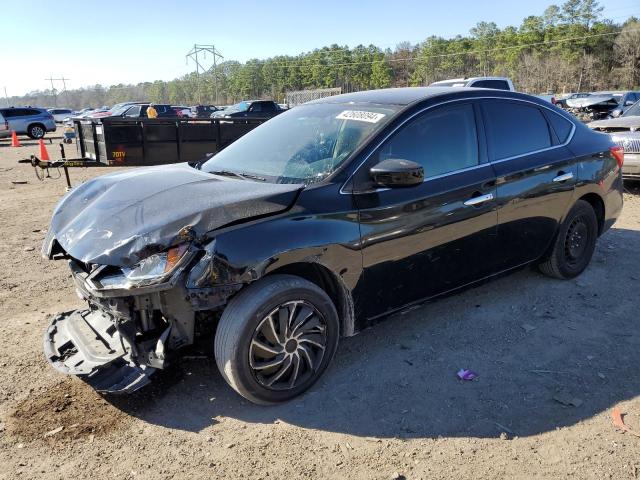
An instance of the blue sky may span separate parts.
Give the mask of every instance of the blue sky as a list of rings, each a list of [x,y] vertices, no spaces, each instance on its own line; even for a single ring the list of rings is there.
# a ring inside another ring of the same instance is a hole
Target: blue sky
[[[50,76],[70,78],[66,87],[73,88],[100,83],[106,85],[159,79],[168,80],[192,71],[194,67],[185,63],[185,55],[194,43],[215,44],[225,58],[243,61],[252,58],[264,58],[278,54],[295,54],[335,43],[342,45],[374,44],[383,48],[392,47],[402,41],[418,42],[430,35],[449,37],[466,33],[479,21],[495,21],[499,26],[518,25],[525,16],[541,14],[553,0],[501,1],[464,0],[447,1],[372,0],[357,2],[326,0],[311,2],[287,0],[275,1],[115,0],[95,1],[91,0],[54,2],[41,0],[6,1],[0,10],[0,40],[2,44],[2,66],[0,70],[0,94],[21,95],[34,89],[45,89],[50,85],[44,79]],[[620,22],[632,15],[640,16],[640,3],[636,0],[601,0],[606,17]]]

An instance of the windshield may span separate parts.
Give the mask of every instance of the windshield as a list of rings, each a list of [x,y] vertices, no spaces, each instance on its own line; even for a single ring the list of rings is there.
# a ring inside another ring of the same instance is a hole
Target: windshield
[[[314,104],[298,106],[273,118],[233,143],[206,162],[201,168],[208,172],[230,172],[249,175],[275,183],[296,183],[311,184],[321,181],[334,171],[361,145],[375,132],[385,125],[397,110],[397,107],[359,106],[347,104]]]
[[[227,108],[226,111],[228,113],[243,112],[249,109],[250,103],[248,102],[240,102],[238,103],[233,105]]]
[[[624,117],[639,116],[640,116],[640,101],[638,101],[635,103],[624,112],[622,116]]]

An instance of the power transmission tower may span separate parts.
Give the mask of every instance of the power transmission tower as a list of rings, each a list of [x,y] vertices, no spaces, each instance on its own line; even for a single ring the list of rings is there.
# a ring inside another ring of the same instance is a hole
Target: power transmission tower
[[[57,107],[57,90],[54,85],[54,81],[61,81],[63,85],[63,88],[62,93],[66,93],[66,81],[71,79],[63,77],[62,75],[62,78],[53,78],[51,75],[50,77],[45,79],[51,82],[51,87],[54,98],[54,107]],[[67,95],[67,101],[68,99],[68,93]]]
[[[218,78],[217,65],[218,61],[224,58],[216,48],[214,45],[208,45],[194,44],[193,48],[187,53],[186,58],[187,65],[190,58],[196,65],[196,75],[197,87],[198,103],[202,103],[202,97],[200,77],[200,73],[207,73],[213,71],[214,76],[215,96],[215,103],[218,104]],[[199,55],[205,60],[208,52],[213,58],[212,65],[208,68],[204,67],[200,62]]]

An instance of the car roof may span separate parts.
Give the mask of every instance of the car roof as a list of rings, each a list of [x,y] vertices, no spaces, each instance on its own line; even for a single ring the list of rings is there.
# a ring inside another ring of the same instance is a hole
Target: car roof
[[[414,103],[432,98],[448,96],[453,97],[466,95],[471,96],[481,96],[491,93],[491,96],[501,96],[512,98],[536,98],[530,96],[511,91],[503,90],[480,88],[458,87],[403,87],[401,88],[393,88],[356,92],[327,97],[308,102],[305,104],[334,103],[338,104],[347,103],[367,103],[372,104],[406,106]]]

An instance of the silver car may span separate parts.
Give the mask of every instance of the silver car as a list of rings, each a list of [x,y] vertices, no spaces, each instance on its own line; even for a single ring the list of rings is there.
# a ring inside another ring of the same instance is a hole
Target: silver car
[[[620,117],[603,120],[594,121],[587,124],[591,129],[609,134],[614,142],[619,146],[624,147],[624,163],[622,169],[623,178],[640,180],[640,100],[631,105]]]
[[[20,134],[25,134],[34,139],[43,138],[47,132],[55,132],[56,126],[53,116],[47,110],[33,107],[10,107],[0,109],[0,114],[8,121],[10,130]]]

